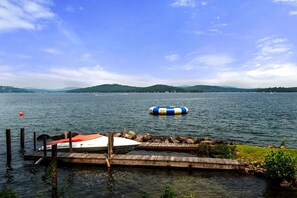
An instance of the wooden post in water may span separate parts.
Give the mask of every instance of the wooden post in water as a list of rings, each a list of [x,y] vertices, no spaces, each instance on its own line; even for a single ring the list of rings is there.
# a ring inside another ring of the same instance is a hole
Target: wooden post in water
[[[6,140],[7,154],[7,163],[10,163],[11,161],[12,156],[11,151],[11,131],[10,129],[6,129]]]
[[[46,159],[47,155],[47,137],[44,136],[43,141],[43,146],[44,150],[43,148],[44,152],[44,159]]]
[[[72,143],[72,133],[73,132],[69,131],[69,136],[68,134],[69,138],[69,152],[72,153],[73,152]]]
[[[33,146],[33,150],[36,151],[36,132],[34,132],[33,135],[33,139],[34,145]]]
[[[51,176],[52,180],[52,198],[56,198],[58,197],[57,188],[57,145],[55,144],[56,145],[52,145],[52,172]]]
[[[124,128],[122,133],[122,137],[124,137],[125,139],[126,133],[126,128]]]
[[[113,136],[113,132],[108,132],[108,159],[110,160],[112,158],[113,152],[113,147],[114,141]]]
[[[20,130],[20,148],[23,149],[24,149],[25,145],[24,143],[25,135],[25,130],[26,129],[22,128]]]

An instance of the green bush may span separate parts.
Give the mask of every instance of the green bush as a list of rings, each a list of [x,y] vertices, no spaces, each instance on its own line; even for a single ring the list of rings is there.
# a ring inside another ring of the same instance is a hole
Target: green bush
[[[274,182],[279,183],[285,180],[289,182],[295,180],[296,168],[295,166],[293,157],[289,155],[284,153],[283,151],[279,151],[275,152],[271,151],[265,158],[264,162],[265,176],[270,179]]]
[[[19,197],[12,189],[6,188],[1,191],[0,192],[0,197],[3,198],[19,198]]]
[[[222,144],[219,144],[212,146],[211,151],[211,153],[210,151],[212,157],[223,158],[225,158],[230,159],[235,157],[235,150],[236,146],[234,145]]]

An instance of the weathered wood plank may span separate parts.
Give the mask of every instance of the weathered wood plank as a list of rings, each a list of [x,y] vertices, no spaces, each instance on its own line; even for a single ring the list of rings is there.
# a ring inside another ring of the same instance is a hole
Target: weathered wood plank
[[[245,165],[240,163],[236,160],[228,159],[208,158],[190,157],[172,156],[150,155],[139,155],[117,154],[113,155],[111,163],[113,165],[121,165],[142,166],[165,167],[181,167],[188,168],[190,165],[192,168],[207,169],[233,170],[240,170],[244,169]],[[70,163],[91,164],[97,164],[106,165],[106,154],[88,153],[63,153],[59,152],[57,158],[58,161]],[[36,152],[29,155],[25,153],[24,160],[37,160],[44,155],[42,152]],[[49,160],[51,157],[50,152],[48,156]]]

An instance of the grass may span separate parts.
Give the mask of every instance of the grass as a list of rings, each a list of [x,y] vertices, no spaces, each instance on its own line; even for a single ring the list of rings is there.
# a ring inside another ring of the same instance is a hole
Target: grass
[[[238,144],[240,145],[236,145],[237,155],[237,159],[247,161],[255,165],[259,164],[259,165],[263,164],[265,157],[268,154],[273,150],[273,151],[277,151],[280,150],[287,154],[291,155],[295,160],[295,165],[297,168],[297,149],[286,148],[286,149],[275,148],[271,148],[256,146],[246,145],[242,145]]]

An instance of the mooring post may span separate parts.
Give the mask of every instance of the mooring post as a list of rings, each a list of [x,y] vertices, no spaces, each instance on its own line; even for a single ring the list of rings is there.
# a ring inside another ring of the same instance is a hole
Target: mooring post
[[[124,137],[125,139],[126,133],[126,128],[124,128],[122,133],[122,137]]]
[[[11,151],[11,131],[10,129],[6,129],[6,140],[7,154],[7,163],[10,163],[11,161],[12,156]]]
[[[26,129],[22,128],[20,130],[20,145],[21,149],[24,149],[25,145],[24,143],[25,135],[25,130]]]
[[[34,145],[33,146],[33,150],[36,151],[36,132],[34,132],[33,135],[33,139]]]
[[[114,141],[113,136],[113,132],[108,132],[108,159],[110,160],[112,158],[113,152],[113,147]]]
[[[52,180],[52,198],[56,198],[58,197],[57,188],[57,145],[55,144],[56,145],[52,145],[52,172],[51,176]]]
[[[69,131],[69,136],[68,134],[69,138],[69,152],[72,153],[73,152],[72,143],[72,133],[73,132]]]
[[[44,152],[44,159],[46,159],[47,155],[47,138],[48,137],[44,136],[43,141],[43,146],[44,150],[43,148]]]

